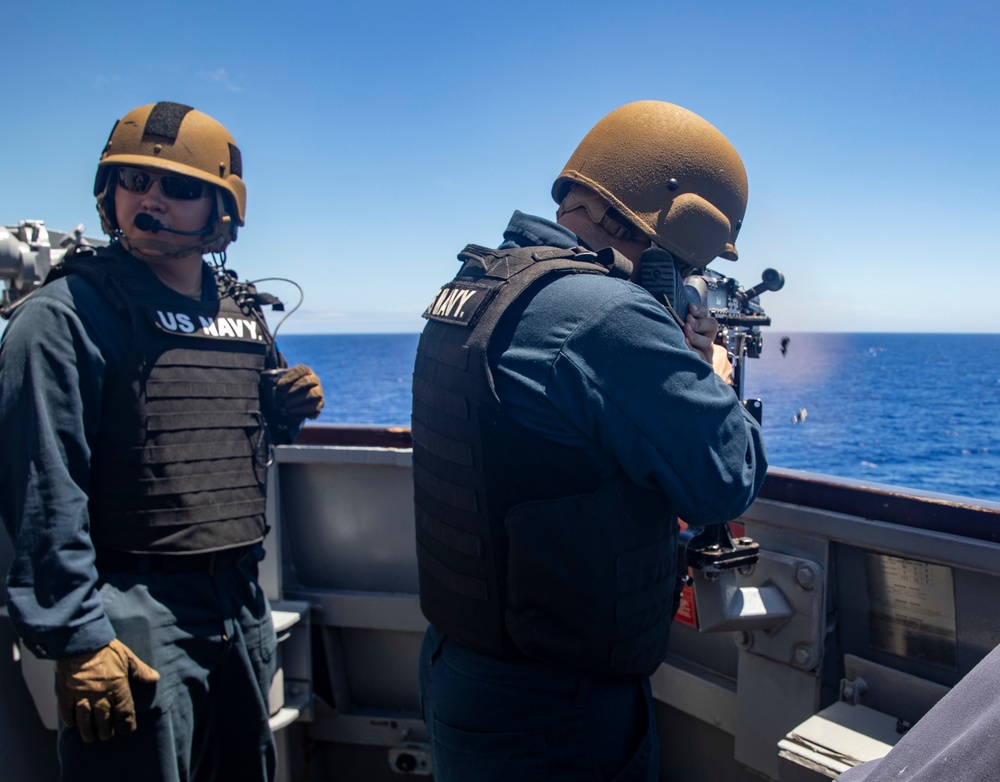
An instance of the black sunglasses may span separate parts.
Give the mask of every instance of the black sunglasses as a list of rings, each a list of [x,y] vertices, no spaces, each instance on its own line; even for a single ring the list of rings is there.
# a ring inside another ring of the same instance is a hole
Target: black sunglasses
[[[117,168],[117,184],[133,194],[144,194],[149,190],[153,182],[158,179],[164,196],[176,200],[197,200],[203,195],[205,183],[197,179],[180,175],[168,174],[154,174],[139,168],[123,166]]]

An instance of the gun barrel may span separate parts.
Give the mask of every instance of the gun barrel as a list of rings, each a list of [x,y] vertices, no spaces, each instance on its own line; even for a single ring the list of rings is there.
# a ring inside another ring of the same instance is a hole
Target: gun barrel
[[[727,311],[712,311],[711,314],[719,322],[720,326],[767,326],[771,325],[771,318],[767,315],[733,314]]]

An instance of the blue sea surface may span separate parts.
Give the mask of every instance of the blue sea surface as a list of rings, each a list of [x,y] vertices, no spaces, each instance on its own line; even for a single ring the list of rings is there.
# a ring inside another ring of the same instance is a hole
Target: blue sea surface
[[[1000,364],[1000,334],[789,334],[786,356],[780,353],[781,335],[770,333],[765,340],[765,349],[760,359],[748,361],[746,395],[763,399],[765,441],[771,463],[780,466],[942,493],[1000,501]],[[807,410],[805,421],[793,423],[797,411]]]
[[[801,334],[767,331],[762,356],[746,362],[745,396],[762,398],[765,440],[771,465],[922,490],[1000,501],[1000,362],[1000,335],[906,334]],[[327,404],[318,422],[409,426],[412,370],[418,334],[374,335],[282,335],[278,341],[290,363],[308,363],[324,382]],[[786,355],[780,353],[781,338],[788,336]]]
[[[412,374],[419,334],[337,334],[333,335],[282,335],[278,337],[279,348],[291,366],[298,363],[308,364],[320,378],[324,388],[325,406],[316,423],[339,424],[370,424],[410,427]]]

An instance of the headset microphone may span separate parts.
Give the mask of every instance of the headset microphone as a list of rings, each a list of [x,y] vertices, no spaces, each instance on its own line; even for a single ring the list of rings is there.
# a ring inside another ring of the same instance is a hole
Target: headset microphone
[[[211,232],[211,226],[198,231],[185,231],[171,228],[162,224],[161,222],[148,213],[140,213],[135,216],[133,222],[135,227],[142,231],[150,232],[154,234],[162,230],[163,231],[186,236],[198,236],[205,235]]]

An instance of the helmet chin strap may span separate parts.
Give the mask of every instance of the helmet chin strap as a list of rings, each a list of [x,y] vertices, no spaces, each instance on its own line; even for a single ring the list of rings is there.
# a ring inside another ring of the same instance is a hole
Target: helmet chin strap
[[[143,238],[129,239],[118,229],[116,233],[122,246],[131,254],[143,261],[154,261],[177,258],[194,254],[203,255],[203,248],[199,245],[180,247],[175,244],[151,238]],[[156,251],[151,253],[145,251]]]
[[[200,240],[197,245],[180,246],[172,242],[163,241],[157,238],[141,236],[129,239],[119,226],[115,231],[123,247],[132,254],[142,260],[148,262],[194,255],[203,256],[207,253],[222,253],[227,243],[230,220],[229,215],[217,216],[223,213],[224,206],[219,189],[215,188],[217,201],[209,223],[199,232],[174,230],[162,224],[148,213],[141,213],[135,216],[134,225],[142,231],[151,231],[154,235],[160,231],[189,236],[199,236]],[[146,251],[155,251],[154,255]]]

